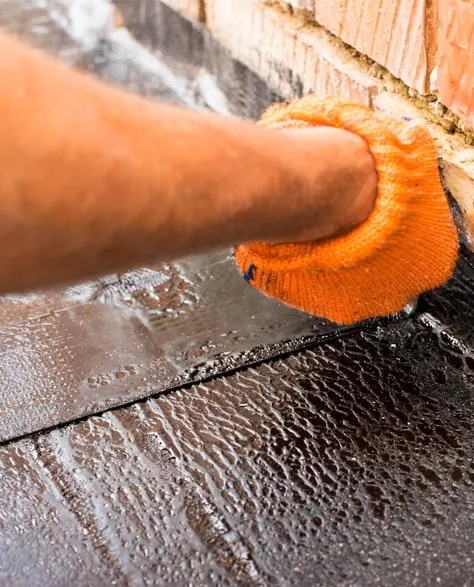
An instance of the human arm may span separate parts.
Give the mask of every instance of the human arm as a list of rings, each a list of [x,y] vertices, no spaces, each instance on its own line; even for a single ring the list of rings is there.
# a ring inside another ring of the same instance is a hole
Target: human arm
[[[364,139],[344,130],[325,127],[304,131],[280,132],[261,128],[249,123],[164,105],[125,92],[67,68],[4,34],[0,36],[0,76],[4,90],[0,95],[0,292],[18,291],[88,278],[101,273],[119,270],[156,260],[165,260],[252,240],[282,242],[304,238],[321,239],[344,233],[365,220],[373,206],[377,180],[372,158]]]

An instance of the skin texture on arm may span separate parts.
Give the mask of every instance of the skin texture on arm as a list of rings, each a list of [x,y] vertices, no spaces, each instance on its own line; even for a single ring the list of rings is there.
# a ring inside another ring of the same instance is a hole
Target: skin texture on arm
[[[253,240],[276,242],[326,238],[346,232],[366,219],[373,207],[377,180],[373,159],[364,140],[344,130],[325,127],[287,132],[258,128],[253,124],[162,105],[106,85],[82,73],[78,73],[0,33],[0,174],[0,293],[11,292],[85,279],[106,272],[121,270],[152,261],[164,260]]]

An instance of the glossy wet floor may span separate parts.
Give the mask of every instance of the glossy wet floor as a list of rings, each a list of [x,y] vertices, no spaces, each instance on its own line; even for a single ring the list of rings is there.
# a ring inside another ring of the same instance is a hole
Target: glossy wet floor
[[[4,386],[0,401],[0,442],[63,423],[188,383],[195,382],[301,348],[348,329],[336,329],[333,324],[295,311],[261,295],[247,284],[238,273],[229,252],[195,258],[99,279],[95,282],[50,293],[0,298],[0,369]]]
[[[452,284],[423,298],[416,316],[384,324],[374,323],[326,340],[310,342],[311,348],[177,390],[16,441],[7,442],[0,451],[0,585],[316,585],[470,585],[474,569],[472,519],[474,512],[474,373],[472,292],[474,285],[474,270],[466,255]],[[48,399],[60,412],[62,404],[52,392]]]

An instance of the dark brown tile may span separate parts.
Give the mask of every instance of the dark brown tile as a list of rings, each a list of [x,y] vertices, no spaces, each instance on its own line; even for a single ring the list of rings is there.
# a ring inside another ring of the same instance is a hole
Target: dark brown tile
[[[4,440],[33,432],[194,381],[230,371],[298,348],[335,331],[334,325],[291,309],[263,296],[247,284],[238,273],[230,254],[216,254],[101,279],[96,282],[51,293],[0,299],[0,368],[2,389],[0,400],[0,439]]]
[[[114,561],[103,557],[75,512],[71,510],[68,498],[52,477],[45,464],[38,456],[34,443],[29,439],[0,449],[0,585],[11,587],[54,587],[65,587],[69,585],[86,585],[93,587],[108,585],[125,585],[119,569],[114,565]]]
[[[291,356],[68,425],[26,441],[12,442],[0,451],[0,540],[8,540],[8,549],[0,548],[2,580],[4,585],[30,585],[31,565],[46,561],[38,573],[44,585],[68,585],[77,572],[76,585],[89,584],[83,573],[94,567],[94,577],[112,577],[118,585],[292,585],[300,587],[372,587],[387,583],[394,586],[469,585],[474,569],[472,519],[474,512],[474,413],[473,350],[464,325],[473,321],[470,293],[474,282],[474,270],[463,261],[454,283],[423,300],[419,317],[333,339]],[[41,530],[31,530],[34,517],[40,521]],[[69,556],[72,545],[80,549]]]

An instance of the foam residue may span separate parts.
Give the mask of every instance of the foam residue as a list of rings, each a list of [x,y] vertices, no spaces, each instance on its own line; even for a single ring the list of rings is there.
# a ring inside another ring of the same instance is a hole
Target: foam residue
[[[66,298],[71,299],[79,303],[85,303],[93,301],[101,303],[112,303],[120,300],[122,304],[132,299],[132,293],[139,290],[143,290],[152,295],[155,287],[164,283],[169,280],[169,276],[164,272],[146,268],[134,270],[119,275],[115,274],[102,277],[96,280],[77,285],[67,288],[65,295]]]

